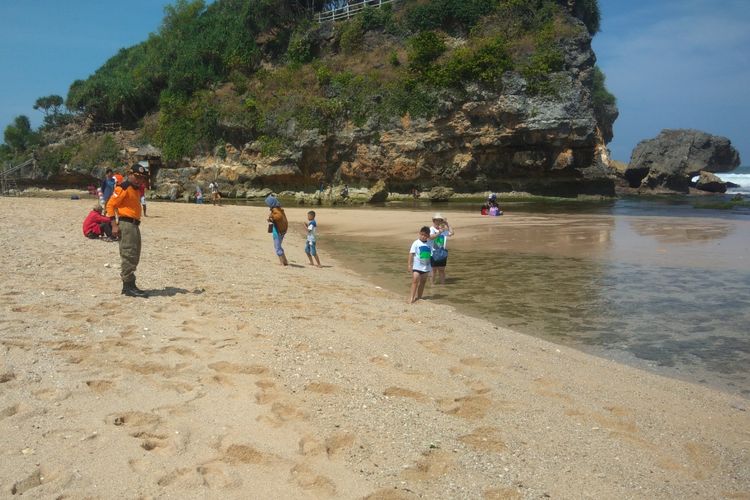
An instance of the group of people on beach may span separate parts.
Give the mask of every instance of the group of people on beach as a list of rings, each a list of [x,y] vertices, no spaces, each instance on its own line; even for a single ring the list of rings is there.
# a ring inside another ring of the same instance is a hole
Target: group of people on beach
[[[274,194],[269,194],[265,200],[265,204],[270,208],[270,213],[267,219],[268,223],[268,232],[272,234],[275,252],[282,266],[287,266],[288,262],[282,244],[288,228],[288,221],[280,202]],[[320,260],[317,253],[317,224],[315,211],[307,211],[307,221],[305,222],[306,234],[305,253],[309,260],[309,264],[321,267]]]
[[[98,203],[94,205],[88,215],[84,220],[82,228],[84,236],[91,239],[101,239],[105,241],[115,241],[119,240],[119,236],[113,235],[112,230],[111,218],[107,214],[107,204],[115,192],[116,188],[125,182],[125,178],[120,173],[115,173],[112,169],[108,168],[105,173],[105,177],[102,180],[100,186],[96,189],[94,194],[98,197]],[[145,172],[145,176],[142,183],[137,186],[142,215],[146,216],[147,210],[145,193],[149,186],[148,177],[148,171],[145,166],[138,164]]]
[[[108,169],[102,184],[100,202],[93,208],[84,221],[83,228],[84,235],[89,238],[105,238],[119,241],[119,250],[121,261],[122,294],[133,297],[148,297],[147,293],[136,286],[135,272],[140,261],[141,247],[140,223],[141,217],[146,215],[144,191],[148,185],[148,172],[143,165],[136,163],[131,166],[125,179]],[[408,272],[413,276],[408,303],[413,303],[421,299],[428,277],[432,275],[432,283],[445,284],[445,272],[448,258],[447,241],[455,233],[442,213],[435,213],[432,218],[432,225],[420,227],[417,238],[409,249]],[[275,252],[282,266],[289,266],[282,244],[289,227],[287,218],[279,200],[273,193],[264,200],[270,211],[267,219],[269,232],[272,236]],[[317,249],[317,224],[315,211],[309,210],[305,223],[306,237],[304,250],[310,265],[321,267]],[[218,185],[214,184],[217,193]]]
[[[214,206],[221,205],[221,194],[219,189],[219,185],[218,181],[214,180],[209,183],[208,187],[211,194],[211,201]],[[195,194],[195,204],[203,204],[204,198],[202,188],[199,184],[198,186],[197,184]]]

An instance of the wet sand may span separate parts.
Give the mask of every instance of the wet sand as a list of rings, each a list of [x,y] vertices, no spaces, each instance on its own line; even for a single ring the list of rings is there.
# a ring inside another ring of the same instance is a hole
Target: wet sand
[[[153,296],[145,300],[121,297],[116,244],[84,239],[80,227],[92,200],[0,198],[0,342],[3,354],[0,369],[0,492],[34,497],[327,498],[617,498],[742,498],[750,495],[750,418],[746,399],[645,372],[501,328],[428,300],[408,307],[405,295],[378,288],[325,254],[325,228],[391,238],[397,232],[408,246],[425,213],[375,210],[321,210],[321,269],[309,267],[302,251],[304,208],[286,209],[293,231],[284,243],[292,266],[280,268],[265,227],[266,208],[152,203],[142,228],[144,246],[137,282]],[[449,215],[465,236],[492,228],[484,220],[475,228]],[[510,217],[504,223],[535,226]]]

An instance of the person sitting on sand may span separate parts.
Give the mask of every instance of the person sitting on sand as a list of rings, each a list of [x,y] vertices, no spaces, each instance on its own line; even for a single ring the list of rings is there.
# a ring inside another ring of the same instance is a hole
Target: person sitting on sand
[[[266,205],[270,208],[270,213],[268,219],[270,232],[272,233],[273,237],[275,251],[282,265],[287,267],[288,261],[282,247],[283,239],[288,229],[288,222],[280,202],[272,193],[265,200]]]
[[[423,291],[429,274],[431,269],[432,242],[430,239],[430,228],[427,226],[422,226],[418,233],[418,237],[411,245],[408,261],[408,270],[412,275],[412,281],[408,303],[413,303],[422,298]]]
[[[102,208],[99,204],[96,203],[85,219],[82,226],[83,234],[88,238],[92,239],[105,238],[109,239],[112,237],[111,226],[111,219],[101,214]]]

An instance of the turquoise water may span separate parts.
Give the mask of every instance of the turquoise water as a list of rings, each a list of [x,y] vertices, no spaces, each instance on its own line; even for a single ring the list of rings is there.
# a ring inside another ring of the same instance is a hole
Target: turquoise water
[[[746,221],[750,218],[741,211],[697,210],[686,199],[676,200],[625,200],[589,205],[573,205],[577,214],[611,215],[593,231],[583,227],[579,238],[590,239],[590,252],[585,249],[574,256],[542,254],[531,249],[510,252],[501,244],[503,238],[522,238],[524,233],[501,231],[486,231],[462,241],[459,233],[450,243],[451,253],[448,269],[448,284],[427,287],[425,298],[454,306],[460,311],[512,329],[660,373],[750,397],[750,263],[747,259],[747,239],[737,232],[734,220]],[[325,237],[325,250],[375,283],[407,296],[410,277],[403,270],[407,249],[381,239],[336,237]],[[693,223],[707,216],[716,219],[698,231]],[[543,205],[535,214],[552,212],[552,205]],[[555,235],[551,226],[549,239],[571,237]]]

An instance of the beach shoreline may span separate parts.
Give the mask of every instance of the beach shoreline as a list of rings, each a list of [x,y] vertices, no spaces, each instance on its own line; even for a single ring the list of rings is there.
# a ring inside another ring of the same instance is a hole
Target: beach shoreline
[[[488,498],[589,497],[672,498],[741,497],[750,495],[750,472],[747,467],[750,420],[745,399],[696,385],[662,377],[508,330],[427,299],[409,307],[405,296],[382,290],[321,252],[324,269],[307,266],[301,227],[307,207],[286,209],[292,230],[284,243],[292,266],[279,267],[265,224],[265,207],[155,203],[142,223],[143,249],[137,284],[152,293],[148,300],[120,296],[117,244],[84,239],[80,226],[94,199],[0,198],[0,265],[3,270],[0,384],[0,441],[5,459],[0,464],[0,490],[6,494],[129,497],[158,496],[244,498],[248,496],[284,498]],[[341,214],[352,228],[368,231],[366,210]],[[401,214],[406,225],[421,214]]]

